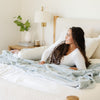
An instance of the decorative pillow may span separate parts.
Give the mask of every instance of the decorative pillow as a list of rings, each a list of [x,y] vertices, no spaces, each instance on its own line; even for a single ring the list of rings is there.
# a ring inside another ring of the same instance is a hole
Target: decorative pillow
[[[40,60],[43,52],[44,52],[45,49],[49,47],[50,46],[41,46],[43,47],[38,47],[30,49],[23,49],[18,53],[18,57],[26,59],[28,59],[33,60],[31,59],[36,60]]]
[[[84,35],[86,36],[84,37],[89,38],[97,38],[100,34],[100,33],[89,33]]]
[[[98,46],[99,42],[99,39],[97,38],[85,38],[86,50],[86,54],[88,58],[91,58],[93,54]]]
[[[85,38],[86,52],[87,57],[89,58],[93,57],[91,58],[100,58],[100,35],[99,38]],[[43,47],[39,47],[30,49],[23,49],[18,53],[18,57],[26,59],[28,59],[33,60],[31,59],[36,60],[40,60],[43,53],[45,49],[46,49],[50,46],[41,46]]]
[[[93,55],[92,58],[99,59],[100,59],[100,36],[97,38],[99,39],[98,46]]]

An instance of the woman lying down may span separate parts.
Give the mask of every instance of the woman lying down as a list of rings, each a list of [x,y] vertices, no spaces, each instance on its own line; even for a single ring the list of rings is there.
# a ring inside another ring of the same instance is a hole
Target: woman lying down
[[[52,45],[43,52],[41,59],[40,64],[45,64],[47,61],[49,57],[49,63],[53,63],[58,65],[61,64],[69,66],[71,66],[70,69],[78,70],[79,69],[84,69],[88,68],[88,67],[90,64],[86,56],[85,48],[85,44],[84,31],[79,27],[72,27],[71,29],[70,27],[66,35],[64,40],[61,40],[61,39],[54,44]],[[17,51],[12,51],[13,53],[15,52],[19,52]]]

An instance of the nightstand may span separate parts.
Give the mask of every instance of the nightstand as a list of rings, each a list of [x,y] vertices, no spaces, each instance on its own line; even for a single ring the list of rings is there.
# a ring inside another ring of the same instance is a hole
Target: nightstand
[[[26,48],[35,48],[35,46],[22,46],[16,45],[12,45],[7,47],[9,48],[7,49],[12,50],[16,50],[14,49],[19,50]]]

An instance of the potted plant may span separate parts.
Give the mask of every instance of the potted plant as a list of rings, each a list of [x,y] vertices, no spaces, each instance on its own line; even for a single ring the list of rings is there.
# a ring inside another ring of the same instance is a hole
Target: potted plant
[[[30,27],[31,27],[30,24],[29,20],[28,20],[24,23],[23,24],[22,17],[20,15],[16,17],[13,18],[15,19],[14,22],[19,28],[20,26],[20,32],[25,32],[25,36],[24,40],[27,42],[31,42],[31,35],[29,31]]]

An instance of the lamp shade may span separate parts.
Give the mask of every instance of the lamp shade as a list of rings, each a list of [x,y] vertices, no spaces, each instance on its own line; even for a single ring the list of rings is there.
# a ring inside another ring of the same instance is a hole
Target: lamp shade
[[[39,23],[45,23],[50,21],[50,16],[48,12],[46,11],[39,11],[35,13],[34,22]]]

